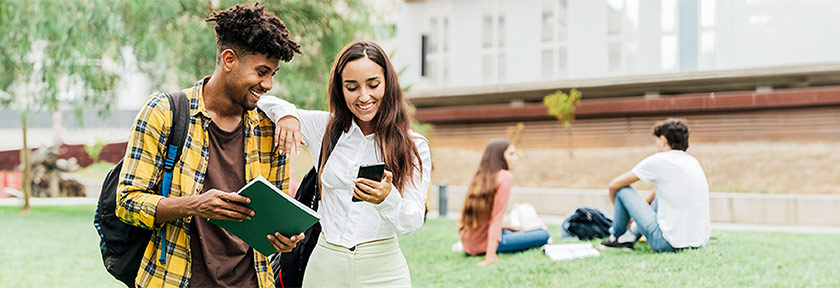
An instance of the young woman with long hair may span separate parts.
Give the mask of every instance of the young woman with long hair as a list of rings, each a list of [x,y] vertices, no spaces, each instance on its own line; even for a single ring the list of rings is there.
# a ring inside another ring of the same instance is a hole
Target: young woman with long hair
[[[473,256],[485,254],[485,259],[477,265],[487,265],[498,261],[497,253],[512,252],[520,251],[546,244],[550,236],[549,232],[544,229],[540,229],[528,231],[519,231],[515,228],[502,226],[503,216],[507,206],[513,181],[513,175],[510,171],[516,167],[518,159],[514,145],[509,141],[501,139],[492,139],[485,149],[477,171],[471,182],[465,199],[459,226],[460,237],[466,253]]]
[[[411,129],[409,112],[395,71],[383,49],[374,42],[358,41],[345,46],[334,61],[328,86],[329,111],[311,111],[296,109],[292,104],[274,97],[263,97],[257,105],[277,124],[277,135],[286,154],[298,150],[297,144],[306,145],[318,170],[322,197],[318,212],[322,215],[321,223],[323,232],[309,260],[303,282],[303,287],[374,286],[411,286],[409,270],[396,238],[397,233],[406,234],[417,230],[423,223],[426,193],[430,182],[431,159],[428,141],[421,135]],[[386,171],[383,181],[375,181],[357,177],[359,166],[384,162]],[[331,147],[328,135],[339,134],[337,143]],[[326,155],[318,163],[321,153]],[[362,201],[353,201],[354,197]]]

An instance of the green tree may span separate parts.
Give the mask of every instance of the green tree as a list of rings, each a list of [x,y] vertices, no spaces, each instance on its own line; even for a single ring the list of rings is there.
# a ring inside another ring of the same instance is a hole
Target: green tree
[[[113,103],[111,89],[119,78],[107,66],[107,61],[118,56],[120,46],[113,36],[119,33],[115,17],[108,9],[110,0],[62,1],[38,0],[24,1],[2,0],[0,4],[0,22],[2,26],[0,37],[0,82],[0,105],[20,111],[23,137],[23,146],[21,160],[23,167],[24,211],[29,210],[29,200],[31,193],[30,153],[27,141],[27,124],[32,111],[55,111],[64,105],[82,107],[86,103],[107,109]],[[72,99],[62,99],[61,104],[58,97],[59,92],[67,90],[74,86],[82,86],[81,95]]]
[[[561,122],[568,132],[569,148],[569,157],[574,158],[573,152],[574,146],[572,129],[571,125],[575,118],[575,107],[579,104],[583,93],[576,89],[573,89],[567,94],[560,90],[557,91],[544,97],[543,102],[548,111],[548,114],[556,118]]]
[[[207,23],[203,20],[213,11],[231,7],[244,1],[222,0],[215,7],[213,1],[201,2],[183,0],[179,1],[121,1],[118,13],[123,19],[127,37],[135,42],[134,49],[139,61],[147,64],[141,67],[156,85],[169,89],[176,89],[188,86],[200,78],[211,74],[215,66],[216,49],[213,23]],[[270,93],[306,109],[323,109],[327,108],[325,95],[329,72],[336,54],[347,44],[354,40],[372,37],[373,30],[369,22],[370,14],[363,0],[285,0],[259,2],[285,22],[294,39],[300,44],[303,55],[298,55],[290,62],[281,64],[275,78],[275,86]]]
[[[161,1],[94,0],[0,0],[0,79],[0,107],[20,111],[23,136],[22,162],[24,166],[23,183],[25,198],[23,210],[29,210],[30,183],[29,150],[27,139],[27,124],[32,111],[55,111],[61,108],[73,108],[80,117],[82,110],[96,109],[104,117],[114,102],[114,87],[119,79],[118,64],[125,48],[131,48],[141,70],[150,77],[156,90],[171,90],[187,86],[194,81],[212,73],[215,65],[215,35],[212,24],[203,22],[210,12],[230,7],[242,1],[186,0]],[[369,16],[362,0],[287,0],[261,3],[284,20],[305,54],[295,58],[291,63],[282,65],[277,74],[274,93],[303,108],[325,108],[324,94],[330,67],[335,56],[342,47],[351,41],[371,35]],[[80,95],[67,99],[57,96],[71,87],[82,87]]]
[[[85,144],[83,148],[87,155],[90,157],[94,164],[99,162],[99,157],[104,147],[108,145],[107,140],[99,138],[97,138],[93,144],[89,145]]]
[[[287,65],[282,65],[275,78],[276,84],[273,93],[303,108],[312,109],[327,109],[326,90],[330,70],[336,56],[344,46],[355,40],[373,38],[373,29],[370,23],[370,8],[365,5],[366,1],[358,0],[345,0],[341,1],[327,0],[294,0],[292,1],[277,1],[264,3],[268,9],[273,12],[286,23],[292,35],[299,38],[298,42],[301,46],[304,55],[299,55]]]

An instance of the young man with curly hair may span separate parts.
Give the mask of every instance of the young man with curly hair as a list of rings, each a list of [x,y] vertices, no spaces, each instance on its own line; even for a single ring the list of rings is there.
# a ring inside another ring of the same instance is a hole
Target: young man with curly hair
[[[615,178],[609,185],[609,195],[614,204],[614,219],[609,240],[602,242],[603,247],[633,249],[634,243],[640,234],[645,236],[650,247],[657,252],[673,252],[684,248],[699,247],[707,243],[710,237],[709,189],[705,174],[697,159],[685,152],[688,148],[689,128],[680,120],[671,118],[657,123],[653,128],[658,152],[642,160],[631,170]],[[653,182],[654,188],[646,200],[630,185],[639,180]],[[627,237],[620,237],[626,232],[630,218],[637,223]],[[629,241],[623,240],[631,237]]]
[[[216,22],[217,56],[215,69],[212,74],[196,82],[194,86],[183,90],[188,100],[190,121],[182,154],[175,164],[169,197],[162,196],[158,188],[166,149],[164,145],[173,117],[168,98],[163,94],[150,95],[138,114],[130,137],[118,188],[117,215],[124,222],[154,231],[146,248],[135,283],[139,287],[273,287],[273,276],[268,259],[241,240],[215,225],[208,223],[207,219],[244,220],[255,214],[243,204],[251,200],[234,193],[249,181],[261,175],[286,192],[289,178],[285,155],[277,151],[273,142],[274,124],[263,112],[254,108],[261,95],[272,88],[274,75],[281,61],[289,62],[295,53],[301,54],[299,45],[290,39],[289,32],[282,21],[261,6],[238,5],[226,10],[212,13],[205,21]],[[304,235],[279,235],[265,235],[279,252],[289,252]]]

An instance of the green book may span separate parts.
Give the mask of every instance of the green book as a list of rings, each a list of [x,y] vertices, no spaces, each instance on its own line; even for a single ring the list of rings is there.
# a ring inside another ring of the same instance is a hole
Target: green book
[[[302,233],[320,220],[320,215],[283,192],[260,175],[243,187],[236,193],[251,198],[250,204],[243,204],[256,212],[250,220],[236,221],[210,219],[209,222],[219,226],[243,240],[256,250],[266,256],[276,251],[266,236],[277,232],[288,237]]]

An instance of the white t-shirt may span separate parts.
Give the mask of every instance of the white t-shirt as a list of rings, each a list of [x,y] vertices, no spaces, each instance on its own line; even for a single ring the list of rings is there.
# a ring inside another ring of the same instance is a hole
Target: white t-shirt
[[[707,243],[710,237],[710,223],[709,192],[708,183],[703,170],[698,161],[692,155],[680,150],[672,150],[654,154],[641,161],[631,171],[643,182],[653,182],[655,187],[656,199],[658,203],[657,220],[664,237],[673,248],[698,247]]]

